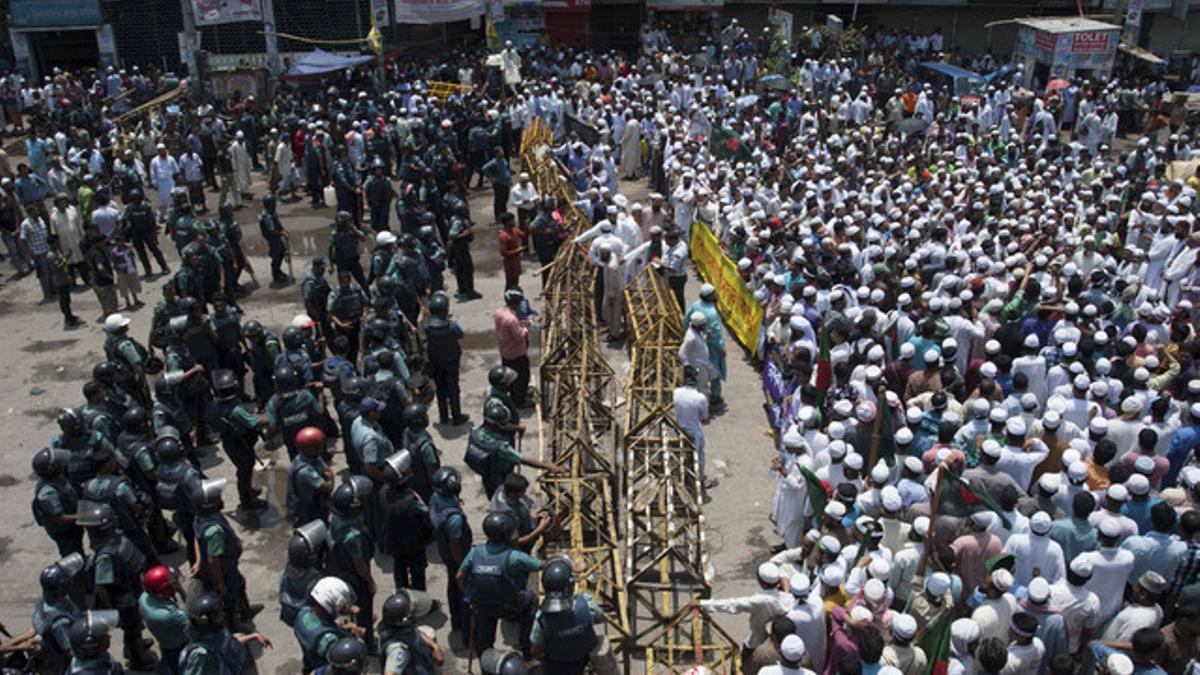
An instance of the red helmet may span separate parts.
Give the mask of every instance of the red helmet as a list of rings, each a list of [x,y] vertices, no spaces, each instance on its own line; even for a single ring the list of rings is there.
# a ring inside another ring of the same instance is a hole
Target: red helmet
[[[144,590],[153,596],[162,597],[169,597],[174,591],[174,574],[168,567],[160,565],[151,568],[142,574],[142,585]]]
[[[313,426],[309,426],[303,428],[297,433],[295,443],[298,450],[302,450],[313,449],[319,450],[324,449],[325,435],[321,429]]]

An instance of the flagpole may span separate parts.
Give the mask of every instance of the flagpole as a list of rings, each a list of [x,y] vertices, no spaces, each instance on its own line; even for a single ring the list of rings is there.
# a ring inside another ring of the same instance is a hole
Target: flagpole
[[[925,574],[927,564],[931,551],[936,525],[946,467],[944,463],[938,466],[938,473],[934,491],[931,502],[930,520],[925,539],[924,550],[916,574],[921,576]]]

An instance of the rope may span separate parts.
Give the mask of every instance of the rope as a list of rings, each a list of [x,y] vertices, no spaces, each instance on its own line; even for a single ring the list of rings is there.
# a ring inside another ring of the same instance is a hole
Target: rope
[[[367,38],[359,38],[339,40],[328,40],[307,38],[288,33],[271,31],[257,31],[258,34],[266,36],[271,35],[295,41],[313,44],[327,44],[331,45],[340,44],[358,44],[367,42]]]

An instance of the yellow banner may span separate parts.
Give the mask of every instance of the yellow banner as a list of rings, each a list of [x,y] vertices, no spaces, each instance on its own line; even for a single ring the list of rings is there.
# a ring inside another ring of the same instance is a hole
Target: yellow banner
[[[717,308],[730,332],[741,345],[755,355],[758,349],[761,325],[763,317],[763,308],[754,297],[752,292],[740,275],[735,263],[725,256],[717,238],[703,223],[696,222],[691,229],[690,256],[702,278],[717,289]]]

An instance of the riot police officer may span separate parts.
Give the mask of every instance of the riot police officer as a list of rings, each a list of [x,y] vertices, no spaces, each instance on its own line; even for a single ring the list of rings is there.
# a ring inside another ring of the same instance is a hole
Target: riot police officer
[[[69,630],[73,621],[83,617],[84,613],[70,597],[75,576],[84,568],[85,560],[79,553],[73,553],[43,569],[39,579],[42,596],[35,609],[32,620],[34,630],[41,640],[40,666],[43,672],[62,673],[71,661],[72,653]]]
[[[177,371],[160,377],[155,382],[155,402],[150,412],[153,431],[156,436],[171,434],[181,441],[189,460],[193,466],[200,467],[192,437],[193,424],[192,419],[186,412],[178,396],[178,386],[170,382],[187,382],[189,377],[195,377],[202,372],[202,367],[197,364],[192,369],[181,378]]]
[[[82,391],[86,404],[79,409],[88,430],[98,433],[111,445],[115,441],[118,430],[118,422],[105,404],[105,394],[103,388],[99,382],[93,380],[85,383]]]
[[[292,370],[294,377],[294,386],[306,385],[313,380],[312,361],[305,343],[305,337],[303,329],[293,325],[284,330],[282,337],[283,350],[275,360],[274,366],[276,378],[275,387],[278,391],[280,385],[278,378],[280,366],[286,366]]]
[[[458,323],[449,317],[449,299],[445,292],[434,292],[429,301],[429,318],[425,326],[426,354],[430,377],[434,380],[439,412],[439,423],[443,425],[448,423],[456,426],[466,423],[470,418],[461,412],[459,377],[462,350],[460,342],[464,334]]]
[[[138,405],[138,401],[135,397],[137,390],[130,391],[119,384],[117,379],[119,367],[118,363],[106,360],[94,365],[92,373],[93,379],[100,389],[102,396],[97,404],[115,421],[119,421],[124,412],[134,405]],[[90,399],[86,392],[85,397]]]
[[[361,339],[360,334],[363,316],[368,300],[367,294],[360,286],[352,281],[351,273],[344,267],[338,269],[337,279],[338,285],[329,295],[327,302],[328,315],[335,335],[344,335],[349,343],[349,351],[347,358],[351,361],[357,361],[358,350]]]
[[[329,335],[329,325],[327,313],[328,299],[332,289],[325,275],[327,270],[327,260],[322,256],[315,256],[311,262],[310,271],[306,273],[301,283],[301,293],[306,312],[320,327],[322,335]]]
[[[70,626],[69,635],[72,656],[69,667],[64,671],[64,675],[124,675],[124,669],[112,659],[109,653],[111,641],[111,630],[119,624],[119,618],[114,610],[91,610],[73,620]]]
[[[267,243],[271,266],[272,282],[276,287],[292,282],[291,278],[283,273],[281,266],[288,250],[289,234],[283,225],[276,212],[276,195],[268,194],[263,197],[262,204],[263,209],[259,217],[260,233]]]
[[[485,393],[484,404],[485,409],[493,402],[498,402],[506,409],[508,419],[500,426],[511,442],[515,442],[516,436],[524,433],[525,427],[520,418],[520,414],[511,392],[511,388],[518,378],[518,372],[508,366],[500,365],[491,369],[488,374],[489,387]]]
[[[79,493],[66,476],[68,464],[69,451],[59,448],[44,448],[33,455],[32,467],[38,478],[32,503],[32,509],[35,522],[44,529],[56,545],[60,556],[65,557],[73,553],[82,553],[82,531],[76,522]]]
[[[297,526],[315,520],[325,520],[328,516],[328,498],[333,489],[333,472],[321,455],[325,450],[325,435],[318,427],[309,426],[301,429],[297,434],[295,441],[298,454],[289,469],[286,501],[288,516],[292,523]]]
[[[116,449],[120,466],[141,496],[146,512],[146,529],[158,553],[164,555],[178,551],[178,546],[171,538],[156,492],[158,464],[153,451],[154,439],[146,410],[136,406],[127,411],[121,420],[122,430],[118,436]]]
[[[240,511],[262,510],[268,507],[267,502],[259,497],[261,490],[253,486],[253,471],[256,459],[255,448],[258,436],[258,419],[241,401],[241,388],[234,373],[228,370],[221,370],[214,374],[215,399],[208,405],[206,416],[209,427],[215,429],[219,435],[224,452],[236,469],[236,480]]]
[[[189,600],[187,606],[189,625],[187,629],[188,643],[181,652],[179,659],[182,675],[207,675],[211,673],[233,674],[246,672],[247,666],[253,659],[246,645],[254,641],[268,648],[272,643],[260,633],[234,634],[227,628],[228,624],[222,611],[221,599],[212,593],[202,593]]]
[[[54,437],[51,442],[52,447],[69,451],[66,470],[68,479],[78,488],[95,475],[95,469],[93,457],[96,448],[110,443],[99,433],[88,429],[82,413],[77,409],[64,407],[57,416],[57,422],[62,433]]]
[[[352,616],[359,611],[353,591],[343,580],[333,576],[326,576],[317,581],[309,595],[306,606],[299,611],[294,624],[293,631],[302,650],[303,662],[303,672],[311,672],[327,663],[329,649],[339,640],[362,632],[357,626],[349,630],[337,622],[342,615]]]
[[[474,276],[474,266],[470,246],[474,239],[472,225],[469,219],[469,208],[464,201],[454,205],[447,238],[449,267],[454,271],[458,295],[466,301],[483,297],[475,289]]]
[[[279,339],[274,333],[265,329],[259,321],[249,320],[243,324],[242,332],[248,345],[247,358],[251,374],[255,397],[259,413],[263,412],[268,401],[274,393],[273,378],[274,364],[282,349]]]
[[[188,641],[187,633],[188,619],[186,612],[176,603],[175,597],[181,588],[173,570],[161,565],[146,570],[142,576],[143,592],[138,600],[139,613],[143,622],[157,643],[160,651],[160,672],[171,675],[179,675],[179,656]]]
[[[369,497],[374,489],[370,481],[360,476],[353,476],[335,489],[331,498],[330,538],[329,573],[341,578],[353,592],[360,608],[354,620],[362,630],[362,637],[368,645],[373,645],[373,599],[376,588],[372,573],[371,564],[375,548],[375,540],[364,519],[364,511],[370,507]]]
[[[362,474],[362,461],[353,443],[352,432],[353,425],[360,415],[360,405],[364,395],[365,384],[363,379],[357,375],[341,380],[341,397],[336,401],[335,406],[342,438],[343,450],[348,469],[354,474]]]
[[[198,469],[185,462],[186,454],[184,447],[177,438],[164,435],[155,440],[154,453],[159,463],[155,491],[160,507],[171,512],[172,521],[184,538],[186,554],[190,562],[195,563],[194,528],[195,507],[192,500],[201,487],[202,477]]]
[[[328,248],[328,257],[339,271],[345,270],[350,273],[361,287],[368,287],[359,257],[359,243],[364,237],[363,233],[356,227],[351,213],[346,211],[339,211],[335,218],[334,231],[331,236]]]
[[[234,217],[234,209],[230,203],[219,205],[218,214],[218,232],[228,248],[231,257],[232,267],[232,272],[226,280],[228,286],[235,292],[240,292],[241,288],[237,283],[241,273],[248,269],[253,280],[254,273],[247,260],[242,246],[243,233],[240,225]]]
[[[416,252],[422,257],[429,279],[429,290],[434,291],[443,290],[444,286],[443,272],[446,268],[446,253],[436,238],[433,223],[434,218],[432,214],[426,214],[429,224],[422,225],[419,231]]]
[[[126,233],[137,252],[143,267],[145,277],[151,276],[151,268],[147,248],[152,253],[163,275],[169,274],[170,270],[158,244],[156,215],[154,209],[145,202],[143,190],[136,188],[129,192],[130,201],[125,206],[118,221],[124,226]]]
[[[115,382],[137,399],[144,407],[150,404],[149,390],[146,382],[145,365],[149,357],[147,348],[129,335],[129,319],[119,314],[111,314],[105,320],[106,337],[104,347],[106,358],[116,366]]]
[[[503,483],[505,477],[521,464],[555,473],[564,471],[563,467],[522,456],[509,441],[502,427],[509,419],[508,412],[500,402],[489,401],[485,409],[483,424],[473,429],[470,434],[464,461],[473,470],[480,474],[483,480],[485,492],[489,499]]]
[[[377,232],[388,231],[389,225],[391,200],[396,197],[396,192],[390,180],[386,175],[386,166],[382,158],[376,157],[371,166],[371,175],[364,181],[362,189],[369,208],[372,229]]]
[[[463,596],[463,591],[456,581],[456,575],[473,543],[472,531],[459,499],[462,481],[458,470],[452,467],[440,467],[433,477],[433,492],[429,504],[430,518],[441,561],[445,565],[447,574],[447,603],[449,608],[452,630],[465,634],[468,629],[469,611]]]
[[[377,484],[382,484],[384,480],[382,471],[383,461],[395,452],[395,446],[385,433],[379,422],[382,412],[387,405],[371,396],[366,396],[359,403],[360,414],[351,427],[351,440],[358,458],[362,465],[362,474],[368,477]]]
[[[427,429],[429,422],[426,405],[414,403],[405,407],[403,417],[405,425],[402,444],[412,454],[412,463],[410,485],[426,504],[432,493],[432,480],[434,473],[441,467],[440,454]]]
[[[534,655],[543,659],[546,675],[582,675],[593,653],[600,649],[602,640],[593,626],[602,616],[602,611],[588,594],[575,595],[574,591],[575,577],[571,560],[559,557],[547,562],[541,574],[544,600],[535,617],[531,633],[531,642]]]
[[[384,601],[380,631],[380,671],[386,675],[402,675],[410,673],[417,675],[435,675],[444,661],[444,654],[437,642],[419,629],[415,623],[423,594],[401,589]]]
[[[243,339],[241,325],[241,311],[232,303],[230,295],[218,294],[212,299],[212,310],[207,317],[215,333],[218,350],[218,363],[220,368],[230,371],[235,375],[239,396],[243,386],[243,380],[246,370],[243,349]]]
[[[139,494],[129,479],[118,474],[117,456],[110,445],[97,448],[94,459],[98,474],[86,483],[81,494],[83,500],[109,506],[117,520],[117,525],[128,540],[133,543],[151,565],[157,565],[157,554],[143,523],[149,506],[149,498]]]
[[[426,587],[425,571],[428,563],[425,554],[425,547],[433,538],[428,509],[412,489],[410,477],[413,468],[410,451],[402,449],[386,459],[384,467],[385,483],[378,500],[381,515],[379,539],[385,552],[393,558],[393,579],[396,589],[409,588],[424,591]]]
[[[142,591],[140,577],[146,566],[147,558],[119,531],[117,516],[108,505],[81,501],[78,522],[88,532],[90,553],[85,566],[92,576],[92,587],[96,590],[96,607],[117,610],[124,637],[124,654],[132,670],[148,670],[156,663],[148,652],[142,638],[142,625],[135,601]]]
[[[172,279],[173,284],[179,297],[190,297],[207,301],[209,284],[205,276],[205,266],[202,259],[203,251],[197,243],[193,241],[182,248],[180,252],[181,260],[181,266]]]
[[[300,388],[295,372],[289,365],[276,366],[275,375],[275,384],[276,392],[269,401],[267,407],[268,427],[272,433],[281,432],[290,459],[294,461],[297,453],[296,444],[296,436],[301,429],[310,426],[320,426],[322,407],[318,399],[307,388]]]
[[[516,523],[510,515],[493,513],[484,518],[483,527],[488,543],[473,546],[457,573],[458,582],[473,613],[475,632],[473,637],[476,654],[480,655],[493,646],[498,621],[504,619],[516,622],[520,625],[520,639],[523,655],[528,657],[530,649],[529,638],[534,616],[534,594],[526,589],[528,574],[538,571],[542,567],[538,560],[512,547],[516,532]]]
[[[368,283],[372,283],[386,275],[395,254],[396,236],[389,231],[379,231],[376,237],[376,248],[372,255],[368,277]]]
[[[308,601],[311,592],[323,573],[324,559],[328,538],[328,529],[324,520],[314,520],[303,524],[296,529],[289,541],[287,552],[287,563],[281,576],[279,588],[280,618],[288,627],[294,627],[297,616]]]
[[[227,625],[236,626],[237,619],[249,623],[264,606],[259,604],[250,605],[246,593],[245,580],[239,569],[242,542],[221,511],[224,505],[221,493],[226,479],[204,480],[196,499],[196,513],[194,526],[199,570],[197,577],[208,592],[214,593],[220,598],[224,611]]]

